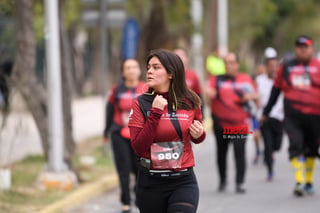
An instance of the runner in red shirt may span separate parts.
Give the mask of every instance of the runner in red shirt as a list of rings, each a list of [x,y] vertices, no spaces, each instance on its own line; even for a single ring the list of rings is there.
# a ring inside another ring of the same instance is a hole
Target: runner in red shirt
[[[187,86],[191,89],[197,94],[198,94],[201,99],[202,95],[202,90],[201,88],[199,79],[196,72],[188,67],[189,61],[189,59],[185,50],[181,48],[178,48],[174,50],[174,54],[175,52],[181,59],[184,64],[185,70],[186,82]]]
[[[217,145],[217,159],[220,182],[218,190],[221,192],[225,191],[227,181],[226,172],[227,169],[226,164],[227,155],[229,143],[233,144],[235,153],[236,173],[236,193],[245,193],[245,189],[243,187],[244,182],[246,165],[245,162],[245,146],[246,136],[249,132],[250,108],[254,106],[249,105],[250,103],[254,104],[252,100],[257,100],[258,97],[255,90],[255,85],[250,75],[238,72],[239,62],[235,53],[230,53],[225,56],[224,61],[226,69],[226,74],[218,76],[211,76],[208,80],[208,84],[206,90],[206,94],[211,106],[212,118],[214,122],[213,129],[215,134]]]
[[[200,85],[200,81],[196,71],[195,71],[188,67],[189,65],[189,58],[188,58],[186,50],[182,48],[178,48],[173,51],[173,52],[177,54],[181,59],[184,64],[185,69],[186,83],[188,87],[192,90],[201,98],[202,102],[201,109],[203,113],[204,111],[204,104],[202,92],[202,89]]]
[[[171,213],[176,212],[195,213],[197,209],[199,196],[199,191],[197,181],[193,171],[194,163],[194,159],[191,142],[198,143],[202,142],[205,138],[205,133],[202,123],[202,115],[200,107],[201,102],[199,97],[187,87],[185,79],[185,73],[183,64],[180,58],[175,54],[166,50],[156,50],[151,52],[147,60],[147,84],[149,88],[148,92],[143,95],[139,96],[133,105],[129,122],[130,132],[132,137],[131,142],[135,151],[140,158],[140,163],[137,187],[137,193],[138,205],[141,213],[160,213],[167,212]]]
[[[281,91],[284,93],[284,107],[285,113],[284,126],[289,138],[289,158],[295,173],[296,185],[294,189],[294,194],[301,197],[305,193],[311,194],[315,191],[313,187],[313,177],[316,159],[318,152],[320,141],[320,63],[317,59],[313,57],[314,50],[313,45],[313,41],[310,37],[302,35],[298,37],[295,42],[295,58],[285,61],[278,71],[267,106],[264,109],[262,121],[266,119],[275,103]]]
[[[131,146],[128,124],[129,114],[133,101],[138,95],[142,94],[145,83],[139,80],[141,73],[139,63],[134,59],[126,59],[122,66],[122,74],[123,78],[121,82],[113,86],[109,95],[106,107],[106,123],[104,133],[104,142],[108,142],[110,136],[112,144],[113,156],[119,179],[121,192],[122,212],[130,212],[131,197],[130,194],[130,173],[133,173],[136,177],[138,167],[137,158]]]

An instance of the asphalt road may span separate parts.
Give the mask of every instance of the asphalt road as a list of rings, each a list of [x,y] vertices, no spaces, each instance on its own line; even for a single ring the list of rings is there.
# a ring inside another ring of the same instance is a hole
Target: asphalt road
[[[274,181],[270,183],[266,182],[266,170],[261,160],[258,165],[253,165],[252,161],[254,154],[254,145],[252,139],[249,138],[247,142],[247,168],[246,183],[247,193],[243,195],[234,194],[234,166],[232,149],[229,150],[228,172],[229,174],[227,191],[224,193],[217,193],[218,178],[215,160],[215,142],[212,134],[209,131],[205,142],[194,146],[196,161],[195,171],[197,175],[200,189],[200,201],[198,209],[198,213],[217,213],[221,212],[226,213],[242,212],[249,213],[284,213],[314,213],[319,211],[320,203],[320,166],[318,161],[314,182],[317,192],[314,196],[306,196],[302,198],[297,198],[293,196],[292,192],[294,185],[293,172],[287,157],[287,151],[288,143],[285,137],[281,152],[276,155],[275,168],[275,177]],[[39,137],[33,120],[30,114],[19,111],[11,114],[8,120],[8,125],[0,131],[0,165],[6,165],[6,164],[20,159],[30,154],[41,153],[41,146]],[[84,99],[75,100],[72,107],[73,113],[74,135],[77,142],[101,134],[103,127],[104,102],[102,97],[92,97]],[[120,213],[119,192],[117,188],[78,206],[67,213]],[[138,213],[136,209],[131,213]]]
[[[318,163],[314,181],[317,192],[315,195],[310,195],[299,198],[293,196],[293,188],[295,183],[293,177],[293,172],[287,157],[288,140],[284,136],[284,142],[280,153],[277,153],[275,157],[275,179],[271,182],[266,182],[266,170],[261,158],[257,165],[253,165],[252,160],[254,156],[254,144],[250,137],[247,142],[247,164],[246,185],[247,193],[240,195],[235,193],[234,176],[234,165],[232,149],[229,149],[228,162],[228,184],[226,192],[222,193],[217,192],[218,181],[217,168],[215,162],[215,146],[213,136],[210,132],[205,142],[199,145],[195,145],[194,148],[196,159],[196,166],[195,170],[198,179],[200,190],[200,201],[197,213],[257,213],[314,213],[319,211],[320,203],[320,167]],[[120,213],[119,193],[119,189],[114,189],[81,205],[74,209],[66,213]],[[132,213],[138,213],[138,209],[134,209]]]

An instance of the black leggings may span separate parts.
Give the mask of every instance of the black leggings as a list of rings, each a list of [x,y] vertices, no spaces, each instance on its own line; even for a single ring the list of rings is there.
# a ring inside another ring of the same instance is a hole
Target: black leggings
[[[123,205],[130,205],[131,201],[130,190],[130,173],[132,173],[136,176],[137,176],[138,164],[137,157],[131,146],[130,140],[124,138],[118,133],[120,132],[113,132],[111,135],[112,145],[114,160],[116,167],[120,184],[121,193],[121,197],[120,199]]]
[[[284,126],[289,138],[289,158],[291,159],[298,156],[303,155],[307,157],[314,157],[318,156],[318,152],[320,141],[320,116],[311,115],[297,114],[292,115],[286,115],[285,119]]]
[[[214,127],[214,131],[216,139],[217,145],[217,159],[219,175],[220,180],[220,184],[224,184],[226,183],[227,157],[229,143],[232,143],[234,148],[234,156],[236,168],[236,176],[235,180],[236,184],[240,184],[244,183],[245,172],[246,170],[245,149],[246,135],[223,135],[223,129],[219,124],[215,123]]]
[[[272,118],[269,118],[265,121],[264,121],[261,127],[261,131],[264,143],[264,158],[268,171],[269,175],[273,173],[273,162],[272,155],[274,151],[279,151],[281,147],[282,142],[283,130],[283,126],[282,122],[276,119]]]
[[[179,176],[173,177],[155,177],[151,176],[141,169],[139,169],[138,181],[137,186],[137,199],[140,213],[196,213],[198,205],[199,197],[199,190],[196,178],[193,170],[186,175]]]

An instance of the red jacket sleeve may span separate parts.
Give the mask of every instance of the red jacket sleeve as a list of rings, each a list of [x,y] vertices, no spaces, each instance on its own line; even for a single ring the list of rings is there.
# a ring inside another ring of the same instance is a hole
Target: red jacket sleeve
[[[140,108],[137,100],[135,100],[129,120],[129,124],[131,139],[131,143],[134,150],[137,154],[139,156],[144,156],[145,158],[145,153],[149,152],[150,147],[152,143],[154,140],[156,134],[156,130],[161,116],[163,112],[164,111],[156,108],[151,108],[150,110],[150,114],[145,122],[144,117],[144,116]]]
[[[283,64],[279,69],[277,73],[276,77],[274,81],[274,85],[273,85],[275,88],[282,89],[283,73]]]

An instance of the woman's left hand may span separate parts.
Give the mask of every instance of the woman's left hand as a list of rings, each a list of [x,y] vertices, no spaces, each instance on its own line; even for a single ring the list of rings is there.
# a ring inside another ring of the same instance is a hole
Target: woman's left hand
[[[197,120],[194,120],[190,127],[189,126],[190,134],[191,135],[193,139],[198,139],[203,134],[204,130],[203,126],[201,122]]]

